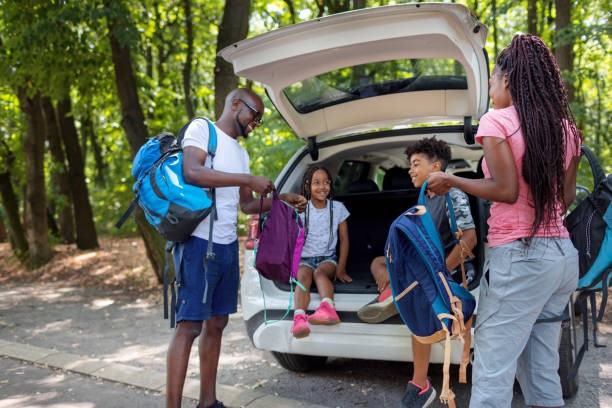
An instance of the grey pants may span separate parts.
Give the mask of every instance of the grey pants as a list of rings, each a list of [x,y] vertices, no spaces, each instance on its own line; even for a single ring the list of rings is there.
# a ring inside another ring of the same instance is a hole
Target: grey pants
[[[490,270],[481,280],[474,339],[475,354],[472,377],[472,390],[470,408],[502,408],[511,406],[514,377],[518,378],[527,405],[550,406],[564,406],[558,372],[559,361],[558,350],[561,322],[535,323],[537,319],[544,319],[561,315],[578,283],[578,254],[569,239],[553,238],[534,238],[528,247],[522,239],[492,248],[489,252]]]

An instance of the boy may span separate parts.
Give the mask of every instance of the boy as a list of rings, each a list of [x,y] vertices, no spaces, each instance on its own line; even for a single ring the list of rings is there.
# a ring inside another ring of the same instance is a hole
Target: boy
[[[451,156],[450,148],[446,142],[437,140],[433,137],[423,139],[407,148],[405,152],[410,164],[409,174],[415,187],[420,188],[433,171],[445,171]],[[431,344],[422,344],[413,337],[412,344],[414,367],[412,380],[408,384],[406,391],[401,402],[401,406],[407,408],[429,406],[436,396],[436,392],[429,382],[427,375],[431,348]],[[371,268],[372,274],[377,284],[380,294],[376,299],[359,309],[358,315],[361,320],[368,323],[379,323],[398,313],[393,302],[387,269],[384,256],[379,256],[372,261]],[[452,234],[444,196],[427,196],[427,205],[440,235],[446,260],[446,266],[449,271],[453,271],[461,264],[462,248],[456,242]],[[449,192],[452,202],[458,229],[464,231],[461,240],[470,251],[476,246],[476,233],[467,195],[458,189],[451,189]]]

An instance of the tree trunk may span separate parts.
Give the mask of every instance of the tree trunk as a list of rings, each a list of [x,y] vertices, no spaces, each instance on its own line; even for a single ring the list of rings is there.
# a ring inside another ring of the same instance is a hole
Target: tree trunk
[[[58,214],[59,234],[65,243],[75,243],[75,229],[73,211],[73,204],[67,163],[59,131],[56,112],[51,100],[49,97],[42,97],[42,111],[45,124],[46,138],[49,144],[49,148],[52,158],[51,177],[51,181],[59,199],[54,206]]]
[[[183,0],[183,5],[185,16],[185,27],[187,47],[186,54],[186,60],[182,71],[184,95],[185,97],[185,107],[188,118],[193,118],[195,114],[192,101],[191,90],[191,77],[193,54],[193,43],[194,39],[193,28],[193,19],[191,7],[191,0]]]
[[[250,9],[250,0],[227,0],[225,3],[224,11],[217,39],[217,52],[230,45],[247,37],[248,32],[248,28]],[[215,62],[215,115],[217,119],[223,110],[225,98],[232,90],[238,86],[238,78],[234,74],[232,65],[217,55]]]
[[[115,74],[115,80],[122,111],[122,125],[124,129],[130,146],[131,156],[134,157],[138,150],[144,143],[148,135],[148,131],[144,122],[144,115],[139,102],[136,81],[131,62],[131,52],[129,47],[120,43],[116,35],[116,31],[121,24],[126,24],[128,22],[108,19],[109,37]],[[163,282],[163,272],[165,264],[165,243],[163,239],[151,225],[145,220],[143,212],[138,206],[135,216],[136,223],[144,241],[148,258],[160,283]]]
[[[102,149],[98,140],[97,139],[92,116],[93,116],[91,108],[88,104],[85,110],[85,114],[81,119],[81,131],[83,135],[83,139],[88,141],[93,155],[96,171],[95,180],[98,185],[104,185],[107,168],[108,167],[103,158]]]
[[[571,26],[571,12],[572,4],[570,0],[555,0],[556,13],[555,26],[555,41],[554,52],[560,69],[563,75],[568,95],[568,99],[570,103],[574,101],[573,70],[573,57],[574,35],[570,32]]]
[[[499,51],[498,43],[497,22],[497,4],[496,0],[491,0],[491,12],[492,30],[494,46],[494,56],[493,61],[496,61]]]
[[[76,224],[76,244],[79,249],[93,249],[99,247],[95,225],[93,219],[93,213],[89,197],[87,185],[85,180],[84,163],[79,141],[78,135],[74,121],[74,115],[72,111],[70,97],[68,96],[58,102],[57,107],[57,114],[61,137],[64,143],[64,147],[68,164],[68,170],[70,178]]]
[[[26,181],[26,190],[25,211],[28,215],[26,219],[26,229],[29,247],[29,257],[28,261],[29,267],[35,268],[44,264],[52,258],[53,252],[49,241],[47,223],[47,209],[44,170],[44,124],[41,107],[41,98],[39,94],[29,97],[24,88],[19,88],[18,93],[20,106],[27,118],[28,124],[24,142]]]
[[[291,18],[291,23],[294,24],[296,23],[296,16],[295,7],[292,0],[284,0],[289,10],[289,11]]]
[[[19,207],[17,198],[11,182],[10,172],[0,172],[0,196],[6,215],[9,231],[10,239],[15,255],[22,261],[26,259],[28,251],[28,243],[25,231],[19,215]]]
[[[2,216],[0,214],[0,242],[6,242],[8,239],[8,232],[5,226],[4,221]],[[1,173],[0,176],[1,177],[2,177]]]
[[[537,20],[537,0],[528,0],[527,5],[527,33],[535,35],[538,35]]]
[[[353,0],[353,5],[352,9],[354,10],[361,9],[366,7],[366,0]]]

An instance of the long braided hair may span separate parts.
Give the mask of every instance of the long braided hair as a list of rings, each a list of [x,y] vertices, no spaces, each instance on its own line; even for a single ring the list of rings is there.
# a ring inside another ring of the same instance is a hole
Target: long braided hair
[[[319,170],[324,171],[330,181],[330,191],[328,197],[330,215],[329,236],[328,246],[331,243],[333,234],[333,200],[334,192],[332,178],[330,171],[326,168],[322,166],[315,166],[317,165],[308,167],[303,177],[302,184],[302,194],[308,201],[305,213],[305,240],[308,234],[309,218],[309,212],[311,196],[311,186],[314,173]]]
[[[501,52],[496,62],[502,74],[507,74],[509,91],[519,119],[525,142],[526,149],[522,162],[523,177],[529,186],[535,217],[530,233],[529,240],[533,237],[541,225],[550,226],[557,217],[558,205],[564,203],[565,158],[566,148],[566,132],[570,132],[569,143],[574,143],[579,152],[580,133],[576,126],[568,101],[567,94],[559,68],[553,54],[541,39],[536,35],[514,35],[510,45]]]

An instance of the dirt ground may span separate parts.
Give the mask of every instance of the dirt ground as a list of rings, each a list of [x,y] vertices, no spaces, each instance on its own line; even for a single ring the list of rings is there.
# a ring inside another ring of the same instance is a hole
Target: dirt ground
[[[167,321],[162,318],[161,289],[146,257],[144,246],[139,238],[117,238],[103,237],[97,250],[82,251],[68,245],[56,245],[57,253],[49,263],[35,270],[25,270],[13,256],[9,244],[0,243],[0,339],[98,358],[163,372],[167,348],[172,332]],[[247,337],[240,308],[238,313],[231,316],[222,347],[218,383],[283,396],[289,398],[297,396],[312,403],[345,407],[373,406],[382,407],[396,406],[405,386],[408,370],[405,363],[367,361],[367,370],[362,360],[333,359],[322,369],[307,375],[289,372],[281,368],[270,354],[253,348]],[[597,349],[591,346],[580,369],[580,387],[577,397],[567,403],[570,408],[603,407],[612,406],[612,396],[609,392],[612,347]],[[612,341],[612,308],[608,306],[606,316],[599,328],[601,342]],[[187,377],[198,378],[197,350],[194,346]],[[459,407],[470,396],[464,387],[456,386]],[[524,408],[521,399],[516,398],[512,408]]]
[[[75,286],[114,289],[141,294],[150,291],[159,287],[155,276],[146,257],[144,245],[141,238],[125,238],[103,237],[99,239],[100,248],[95,250],[79,250],[73,245],[55,245],[56,254],[50,262],[37,269],[28,270],[23,267],[13,255],[9,243],[0,243],[0,284],[8,283],[47,282],[65,282]]]

